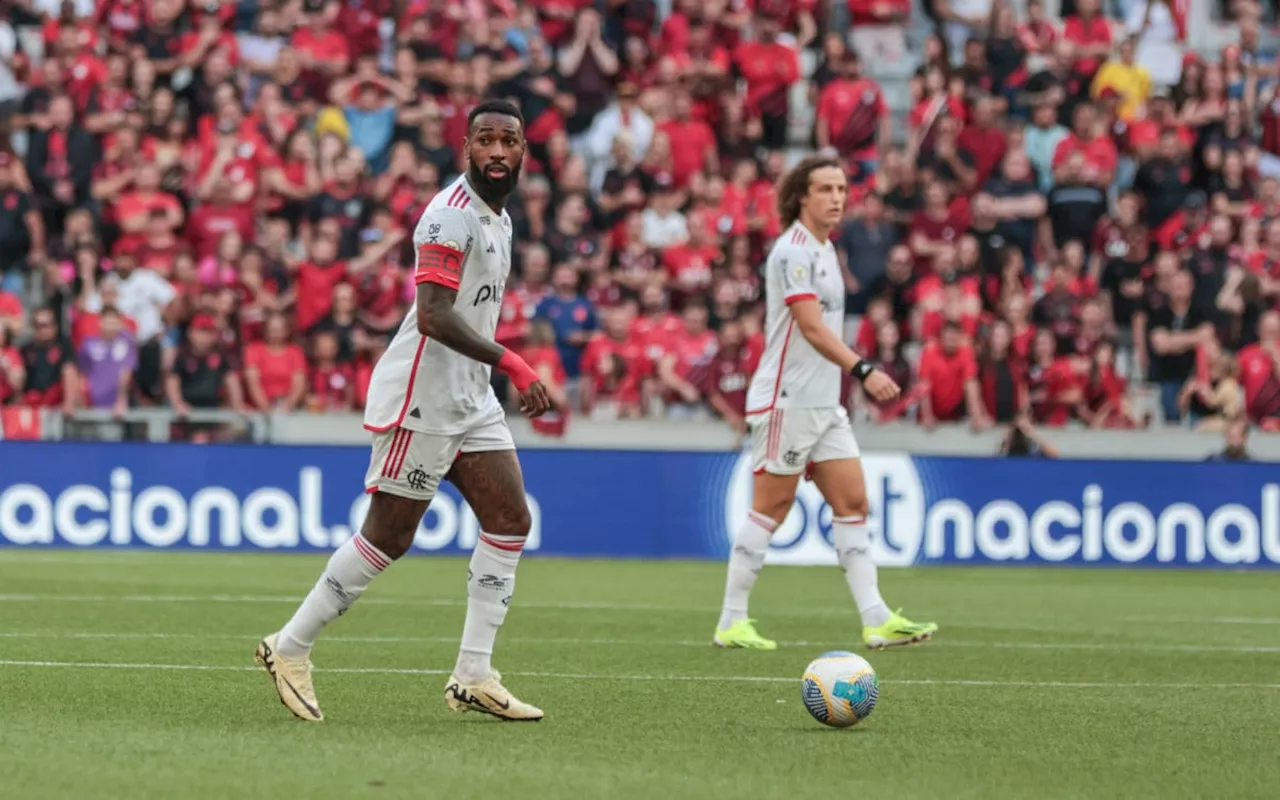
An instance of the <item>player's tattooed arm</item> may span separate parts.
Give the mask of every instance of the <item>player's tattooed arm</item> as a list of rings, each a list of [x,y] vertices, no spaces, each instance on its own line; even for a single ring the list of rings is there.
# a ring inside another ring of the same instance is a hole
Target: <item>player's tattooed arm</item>
[[[497,365],[505,351],[502,347],[478,334],[457,312],[454,307],[458,291],[433,282],[423,282],[417,286],[417,323],[420,333],[469,358],[490,365]]]

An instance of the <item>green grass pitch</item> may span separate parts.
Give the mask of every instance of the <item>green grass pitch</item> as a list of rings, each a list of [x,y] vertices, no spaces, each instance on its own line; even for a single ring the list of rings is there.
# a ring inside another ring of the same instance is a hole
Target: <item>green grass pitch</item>
[[[777,653],[719,651],[709,645],[724,575],[717,563],[526,560],[495,660],[513,691],[548,711],[541,724],[515,724],[447,711],[441,695],[462,625],[466,563],[458,558],[415,558],[394,566],[318,644],[316,684],[327,722],[314,726],[292,720],[251,658],[258,637],[280,627],[325,562],[317,556],[0,551],[0,799],[115,800],[238,798],[644,799],[711,798],[1259,798],[1280,796],[1280,575],[1258,573],[946,568],[883,571],[881,589],[913,618],[939,621],[939,638],[923,646],[866,654],[882,679],[879,706],[865,723],[848,730],[825,729],[808,716],[800,701],[800,674],[812,656],[858,643],[857,617],[836,569],[766,567],[752,603],[762,631],[783,642]]]

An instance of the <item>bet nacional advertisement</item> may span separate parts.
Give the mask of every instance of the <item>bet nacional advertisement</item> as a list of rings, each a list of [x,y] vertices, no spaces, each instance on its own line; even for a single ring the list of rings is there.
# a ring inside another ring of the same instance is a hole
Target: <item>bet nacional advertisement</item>
[[[1280,466],[1260,464],[1019,460],[917,457],[899,453],[873,453],[864,457],[877,559],[885,566],[942,564],[1133,565],[1150,567],[1273,568],[1280,566]],[[6,442],[0,445],[0,548],[61,548],[327,552],[347,540],[363,521],[370,500],[362,485],[369,451],[350,447]],[[534,527],[525,554],[576,557],[664,559],[723,559],[751,500],[751,466],[741,453],[526,450],[521,453]],[[773,538],[769,563],[834,566],[836,558],[829,542],[831,513],[811,483],[802,483],[797,504]],[[422,522],[412,555],[469,553],[480,533],[476,517],[447,483]]]

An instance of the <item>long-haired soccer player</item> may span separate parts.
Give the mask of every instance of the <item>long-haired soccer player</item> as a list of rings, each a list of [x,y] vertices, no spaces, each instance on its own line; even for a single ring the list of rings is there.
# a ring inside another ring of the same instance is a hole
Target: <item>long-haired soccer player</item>
[[[551,407],[546,389],[524,359],[494,342],[505,282],[511,265],[512,222],[503,205],[515,189],[525,153],[524,122],[518,108],[504,101],[485,101],[470,112],[464,148],[468,164],[465,174],[440,192],[424,212],[415,230],[417,299],[374,370],[368,396],[364,427],[373,433],[372,460],[364,483],[372,498],[362,531],[335,552],[317,583],[285,628],[261,640],[255,658],[269,673],[280,699],[299,719],[322,721],[311,678],[310,651],[318,633],[359,599],[372,580],[407,551],[442,478],[452,481],[472,508],[482,528],[467,574],[468,603],[458,659],[444,691],[447,705],[457,711],[473,710],[512,720],[541,720],[543,711],[512,696],[490,665],[490,655],[513,594],[516,569],[531,523],[520,467],[502,408],[490,386],[490,368],[502,369],[520,393],[522,411],[535,418]]]
[[[901,391],[891,378],[846,346],[842,339],[845,287],[831,235],[843,218],[848,191],[846,175],[837,160],[821,157],[805,158],[783,177],[778,190],[778,205],[785,228],[765,262],[766,349],[749,388],[746,419],[751,434],[754,475],[753,504],[731,550],[722,614],[713,641],[718,646],[774,650],[777,643],[760,636],[748,614],[748,598],[764,562],[769,539],[792,507],[801,475],[807,470],[833,511],[832,537],[839,561],[862,618],[864,643],[875,648],[924,641],[938,629],[935,623],[915,623],[888,609],[880,594],[867,523],[868,502],[858,446],[839,396],[843,373],[852,373],[876,402],[887,402]]]

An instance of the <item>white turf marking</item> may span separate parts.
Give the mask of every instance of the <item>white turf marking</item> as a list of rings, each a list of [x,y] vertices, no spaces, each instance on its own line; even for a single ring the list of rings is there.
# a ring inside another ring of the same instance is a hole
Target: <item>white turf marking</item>
[[[908,679],[883,682],[895,685],[989,687],[1116,689],[1233,689],[1280,690],[1280,684],[1242,683],[1084,682],[1048,681],[1008,681]],[[519,677],[570,680],[782,683],[797,683],[797,678],[730,675],[646,675],[530,672],[514,672],[508,674]],[[244,672],[258,671],[259,667],[228,665],[99,662],[77,662],[0,660],[0,666],[14,667],[119,670],[221,671]],[[448,670],[403,668],[316,668],[317,672],[334,674],[448,676]]]
[[[178,594],[128,595],[42,594],[0,594],[0,602],[53,602],[86,603],[120,602],[135,603],[280,603],[299,604],[305,597],[306,591],[293,595],[184,595]],[[656,611],[669,612],[703,611],[714,610],[709,607],[674,606],[631,603],[569,602],[542,603],[538,602],[521,602],[519,607],[530,608],[579,610]],[[466,599],[385,597],[361,598],[360,605],[417,605],[449,607],[466,605]],[[835,609],[814,609],[814,614],[829,613]]]
[[[1112,644],[1092,642],[1077,643],[959,640],[945,639],[932,639],[928,647],[985,649],[1098,651],[1265,654],[1280,653],[1280,645],[1226,645],[1131,643]],[[107,640],[163,640],[254,641],[258,634],[211,634],[156,632],[96,632],[12,631],[0,633],[0,639]],[[503,641],[514,644],[608,646],[681,647],[709,647],[709,640],[683,640],[539,637],[507,637]],[[360,644],[418,644],[457,643],[457,636],[379,636],[337,635],[325,637],[324,641]],[[792,640],[778,642],[783,647],[845,647],[849,642]]]
[[[1252,624],[1261,625],[1273,625],[1280,624],[1280,618],[1268,617],[1254,617],[1223,616],[1215,617],[1176,618],[1160,617],[1125,617],[1121,621],[1139,623],[1180,624],[1215,624],[1248,625]]]

